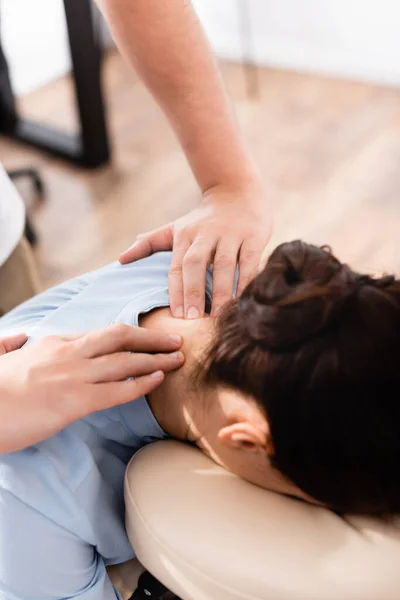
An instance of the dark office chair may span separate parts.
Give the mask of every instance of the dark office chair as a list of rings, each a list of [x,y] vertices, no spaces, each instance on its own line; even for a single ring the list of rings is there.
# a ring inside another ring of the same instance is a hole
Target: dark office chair
[[[44,193],[44,186],[43,181],[39,173],[36,169],[32,168],[22,168],[8,171],[8,176],[13,180],[17,180],[21,178],[27,178],[31,180],[33,184],[36,193],[38,197],[42,197]],[[36,232],[29,219],[30,218],[26,218],[25,229],[25,236],[29,242],[32,246],[36,244],[38,240]]]

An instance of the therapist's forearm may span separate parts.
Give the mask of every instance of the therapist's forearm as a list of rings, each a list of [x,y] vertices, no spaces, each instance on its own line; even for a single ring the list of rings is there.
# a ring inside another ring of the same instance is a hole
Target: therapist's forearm
[[[166,114],[179,139],[196,178],[203,192],[219,185],[235,189],[258,183],[259,177],[250,157],[239,129],[232,106],[227,94],[210,47],[191,3],[187,0],[96,0],[110,27],[113,36],[121,52],[136,70]]]

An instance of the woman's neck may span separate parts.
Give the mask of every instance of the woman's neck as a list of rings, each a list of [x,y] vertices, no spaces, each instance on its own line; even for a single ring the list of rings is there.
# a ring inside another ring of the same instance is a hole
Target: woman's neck
[[[169,308],[160,308],[142,316],[139,321],[140,326],[147,328],[181,335],[183,339],[182,350],[185,356],[185,363],[178,371],[167,373],[163,382],[157,389],[147,395],[148,402],[153,413],[160,426],[171,436],[178,439],[193,441],[199,436],[193,421],[193,416],[198,416],[202,404],[200,394],[194,392],[192,384],[192,374],[196,361],[200,356],[209,339],[212,323],[210,318],[206,318],[194,320],[186,320],[173,318]]]

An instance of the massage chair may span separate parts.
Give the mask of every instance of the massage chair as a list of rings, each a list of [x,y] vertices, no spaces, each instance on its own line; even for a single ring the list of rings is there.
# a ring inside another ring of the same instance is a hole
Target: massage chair
[[[215,464],[194,447],[175,441],[162,441],[145,447],[136,454],[127,468],[125,481],[126,525],[137,559],[110,569],[110,577],[125,600],[400,600],[400,527],[397,522],[384,522],[378,519],[341,516],[326,509],[260,489],[229,473]]]

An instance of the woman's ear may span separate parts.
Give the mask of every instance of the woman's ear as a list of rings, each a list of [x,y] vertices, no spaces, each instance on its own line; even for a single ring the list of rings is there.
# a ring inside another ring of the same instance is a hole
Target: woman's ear
[[[260,449],[269,454],[268,449],[269,446],[272,442],[268,427],[261,428],[254,424],[247,421],[240,421],[222,428],[219,432],[218,436],[220,443],[232,448],[253,452],[258,452]]]

